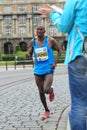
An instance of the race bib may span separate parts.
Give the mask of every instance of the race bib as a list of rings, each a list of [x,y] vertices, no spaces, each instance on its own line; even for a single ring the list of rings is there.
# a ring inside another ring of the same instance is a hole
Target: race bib
[[[44,48],[39,48],[35,49],[35,50],[37,61],[43,61],[48,60],[48,56],[47,47],[42,47]]]

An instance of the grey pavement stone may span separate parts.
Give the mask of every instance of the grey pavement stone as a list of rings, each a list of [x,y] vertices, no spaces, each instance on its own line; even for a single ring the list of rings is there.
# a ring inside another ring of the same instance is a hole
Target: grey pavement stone
[[[18,130],[15,128],[4,128],[6,129],[2,129],[5,130]]]
[[[22,128],[17,128],[17,130],[31,130],[28,128],[24,128],[20,127]]]
[[[60,117],[62,111],[66,106],[70,104],[70,97],[68,87],[68,78],[66,68],[62,67],[61,68],[57,68],[54,77],[54,81],[53,83],[55,95],[55,100],[51,103],[49,100],[48,95],[46,95],[48,105],[51,112],[51,114],[49,118],[44,121],[41,121],[41,117],[44,112],[44,110],[40,100],[38,91],[37,87],[35,83],[34,76],[32,77],[33,70],[27,71],[26,70],[22,72],[18,71],[19,76],[18,79],[21,78],[22,74],[26,74],[26,78],[31,78],[33,79],[25,82],[22,82],[3,86],[3,91],[1,86],[0,88],[0,129],[3,130],[64,130],[66,129],[67,121],[67,116],[68,110],[63,112],[63,113],[60,121],[58,125],[58,121]],[[7,76],[9,76],[12,74],[14,78],[11,79],[14,80],[15,80],[16,77],[14,75],[15,73],[17,77],[17,75],[15,71],[13,72],[8,72],[7,71],[8,75],[6,75],[6,80],[5,82],[9,81]],[[4,73],[4,75],[3,78],[5,75]],[[25,75],[24,76],[25,78]]]
[[[43,130],[43,128],[37,128],[33,127],[28,130]]]

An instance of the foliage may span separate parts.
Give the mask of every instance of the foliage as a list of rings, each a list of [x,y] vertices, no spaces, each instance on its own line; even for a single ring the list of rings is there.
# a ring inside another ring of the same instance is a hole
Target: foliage
[[[26,56],[27,52],[25,51],[19,51],[14,55],[17,56],[17,60],[26,60]]]
[[[15,55],[13,54],[2,54],[2,60],[5,61],[14,61],[15,59]]]
[[[27,52],[28,51],[19,51],[15,54],[18,56],[25,56]]]
[[[20,45],[16,45],[15,49],[15,53],[19,52],[20,51],[21,51]]]
[[[63,63],[65,58],[65,53],[67,52],[63,51],[61,55],[60,60],[59,59],[58,63]],[[54,51],[54,58],[58,57],[57,56],[57,51]]]
[[[25,51],[19,51],[15,54],[2,54],[1,58],[2,56],[2,61],[1,62],[4,62],[5,61],[9,63],[9,65],[11,61],[12,62],[15,63],[13,62],[18,61],[16,63],[17,65],[22,64],[20,65],[28,64],[32,64],[31,58],[29,62],[29,60],[30,59],[25,56],[29,53],[27,51],[23,52]],[[59,61],[58,63],[63,63],[65,58],[65,51],[63,51]],[[58,57],[57,56],[57,51],[54,51],[54,58]],[[2,63],[2,64],[3,64],[4,63]],[[11,63],[11,64],[12,64],[13,63]]]
[[[12,66],[14,65],[14,61],[0,61],[0,66],[6,66],[6,64]]]

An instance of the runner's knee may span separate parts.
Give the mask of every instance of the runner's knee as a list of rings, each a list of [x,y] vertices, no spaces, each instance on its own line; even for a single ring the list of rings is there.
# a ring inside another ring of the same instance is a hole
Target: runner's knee
[[[49,87],[46,87],[44,90],[45,93],[48,94],[52,91],[51,90]]]

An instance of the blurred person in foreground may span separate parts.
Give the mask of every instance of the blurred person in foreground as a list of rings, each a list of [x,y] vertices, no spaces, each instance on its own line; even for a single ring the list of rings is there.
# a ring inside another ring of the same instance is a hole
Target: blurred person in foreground
[[[49,100],[52,102],[54,99],[54,91],[52,86],[53,80],[53,76],[56,65],[60,57],[61,53],[60,47],[59,47],[57,42],[54,38],[50,37],[47,37],[43,34],[45,34],[45,27],[43,25],[39,25],[38,27],[37,25],[36,31],[37,37],[31,40],[29,44],[29,50],[28,48],[29,56],[29,57],[33,57],[31,56],[34,55],[34,72],[36,84],[38,88],[41,101],[44,107],[45,111],[41,118],[43,119],[41,120],[47,119],[49,117],[50,113],[50,111],[47,105],[46,98],[45,94],[48,94],[49,96]],[[58,58],[54,59],[53,49],[54,50],[58,52],[57,57]]]
[[[64,7],[64,8],[62,11],[59,7],[57,10],[52,6],[48,4],[47,7],[48,8],[39,8],[38,13],[42,15],[40,16],[43,18],[49,17],[50,19],[56,27],[59,30],[64,33],[67,33],[68,35],[68,41],[66,53],[66,56],[64,64],[67,65],[68,65],[69,86],[71,97],[71,107],[69,113],[69,118],[71,130],[87,130],[86,118],[87,114],[87,0],[66,0]]]

